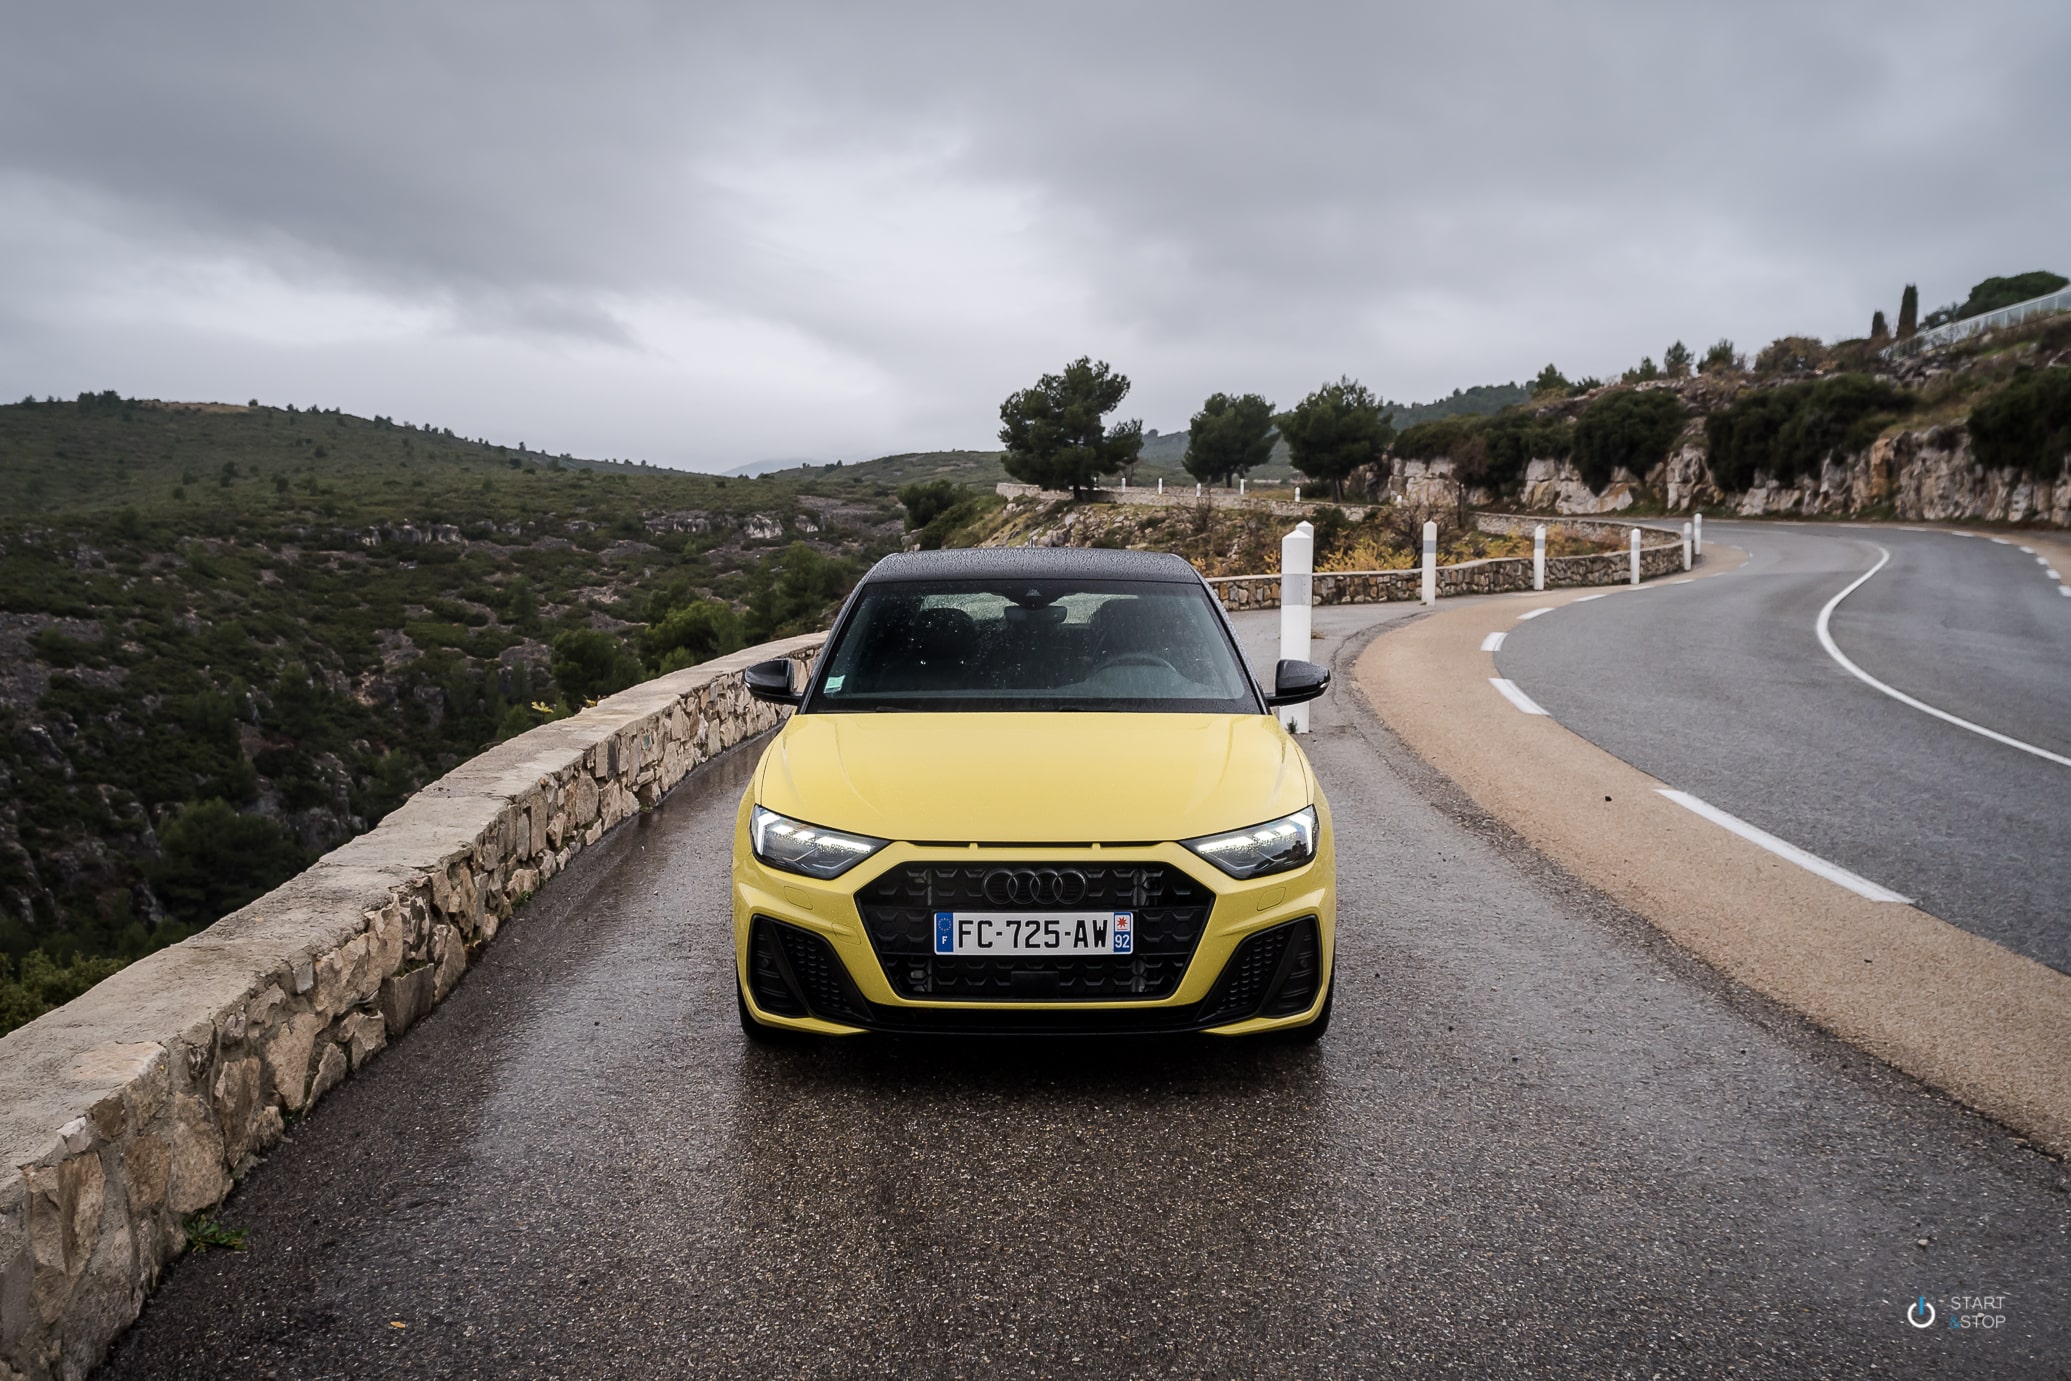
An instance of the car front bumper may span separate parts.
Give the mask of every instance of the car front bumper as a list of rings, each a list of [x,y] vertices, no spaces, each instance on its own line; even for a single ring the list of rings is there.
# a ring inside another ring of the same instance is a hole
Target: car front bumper
[[[1330,991],[1335,936],[1334,858],[1326,814],[1316,859],[1296,870],[1248,881],[1233,880],[1176,843],[1105,847],[934,847],[896,842],[840,878],[825,882],[764,867],[748,849],[744,801],[734,849],[733,904],[737,975],[752,1016],[765,1024],[831,1035],[871,1031],[972,1034],[1092,1034],[1198,1031],[1236,1035],[1302,1026],[1317,1018]],[[977,1000],[921,998],[896,990],[866,925],[858,893],[891,870],[916,865],[967,868],[991,864],[1105,867],[1162,864],[1213,896],[1186,968],[1170,992],[1145,1000],[1122,997],[1039,999],[990,997]]]

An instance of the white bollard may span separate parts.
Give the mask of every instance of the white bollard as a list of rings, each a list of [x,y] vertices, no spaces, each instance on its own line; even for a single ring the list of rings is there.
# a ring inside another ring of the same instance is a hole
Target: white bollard
[[[1641,585],[1641,531],[1636,527],[1630,531],[1630,583],[1634,586]]]
[[[1311,661],[1314,540],[1314,527],[1305,520],[1283,537],[1281,556],[1281,659]],[[1309,732],[1308,704],[1280,707],[1278,712],[1282,723],[1292,734]]]
[[[1298,504],[1301,500],[1301,489],[1297,486],[1294,490],[1294,502]]]
[[[1534,591],[1544,591],[1546,587],[1546,550],[1547,530],[1544,525],[1537,525],[1534,530],[1533,587]]]
[[[1434,605],[1437,597],[1437,526],[1435,521],[1427,521],[1423,526],[1421,595],[1422,603],[1428,606]]]
[[[1239,476],[1238,495],[1240,498],[1244,497],[1246,481],[1245,477]]]
[[[1197,481],[1196,490],[1196,498],[1201,497],[1202,493],[1202,484]]]
[[[1693,528],[1691,523],[1686,522],[1683,526],[1682,535],[1682,562],[1683,568],[1686,572],[1692,569],[1693,563]]]
[[[1702,551],[1702,516],[1700,512],[1693,517],[1693,551],[1695,555],[1701,557]]]
[[[1123,491],[1126,491],[1128,487],[1128,478],[1126,474],[1121,479],[1121,484],[1120,486]]]
[[[1164,492],[1164,480],[1161,476],[1157,481],[1157,492],[1161,497]]]

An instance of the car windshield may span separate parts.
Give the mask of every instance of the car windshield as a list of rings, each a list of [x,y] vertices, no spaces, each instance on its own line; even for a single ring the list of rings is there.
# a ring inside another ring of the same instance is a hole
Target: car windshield
[[[1056,578],[868,582],[834,642],[807,710],[827,712],[909,709],[937,711],[1071,710],[1259,714],[1261,705],[1209,594],[1196,583]]]

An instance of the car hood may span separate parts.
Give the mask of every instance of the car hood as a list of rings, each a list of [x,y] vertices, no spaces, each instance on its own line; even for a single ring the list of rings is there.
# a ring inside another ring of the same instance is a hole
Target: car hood
[[[1258,823],[1300,809],[1313,801],[1313,784],[1304,758],[1275,720],[1263,715],[1049,713],[903,713],[793,715],[765,755],[755,787],[760,804],[807,822],[896,840],[1021,843],[1147,842],[1177,840]]]

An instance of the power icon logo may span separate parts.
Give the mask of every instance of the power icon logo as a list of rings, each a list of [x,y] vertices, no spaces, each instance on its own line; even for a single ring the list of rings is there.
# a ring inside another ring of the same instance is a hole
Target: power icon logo
[[[1935,1307],[1924,1296],[1920,1296],[1908,1309],[1906,1317],[1908,1322],[1917,1329],[1926,1329],[1933,1325],[1936,1315]]]

